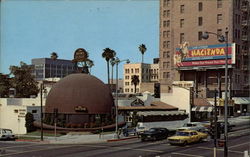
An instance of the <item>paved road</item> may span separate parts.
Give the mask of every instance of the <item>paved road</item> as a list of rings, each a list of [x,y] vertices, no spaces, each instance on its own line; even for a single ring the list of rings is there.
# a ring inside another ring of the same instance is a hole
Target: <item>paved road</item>
[[[186,146],[172,146],[168,144],[166,140],[159,141],[153,142],[142,142],[138,139],[131,139],[124,141],[103,143],[93,144],[47,144],[38,143],[18,142],[11,141],[13,142],[1,141],[0,144],[0,157],[4,156],[19,157],[79,157],[119,157],[209,157],[213,156],[213,141],[198,143]],[[228,144],[229,148],[229,157],[242,157],[244,150],[249,150],[250,142],[250,134],[244,135],[231,137]],[[217,157],[223,157],[223,148],[219,148],[217,152]]]

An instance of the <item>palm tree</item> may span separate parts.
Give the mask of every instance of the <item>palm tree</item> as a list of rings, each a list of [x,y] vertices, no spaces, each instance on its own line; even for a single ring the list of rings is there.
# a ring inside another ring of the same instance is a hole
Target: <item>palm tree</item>
[[[110,62],[112,67],[111,76],[111,84],[113,84],[113,71],[115,63],[115,61],[114,63],[115,58],[111,58]]]
[[[49,55],[51,55],[50,58],[54,61],[52,62],[56,61],[58,57],[58,54],[55,52],[53,52]],[[51,66],[50,68],[50,78],[52,74],[51,71]],[[56,66],[56,78],[57,76],[57,64]],[[53,63],[53,64],[54,64],[55,63]]]
[[[138,75],[132,75],[131,79],[131,83],[134,84],[134,93],[136,93],[136,87],[139,83],[140,82],[139,77]]]
[[[143,61],[144,57],[143,59],[144,53],[145,53],[147,49],[145,45],[144,44],[140,44],[142,45],[138,45],[140,46],[138,47],[140,52],[141,52],[142,56],[142,64],[144,60]]]
[[[110,80],[109,65],[109,61],[110,59],[115,57],[116,56],[116,52],[113,50],[109,48],[105,48],[103,51],[102,55],[103,59],[104,57],[107,63],[107,67],[108,79],[108,86],[110,84]]]

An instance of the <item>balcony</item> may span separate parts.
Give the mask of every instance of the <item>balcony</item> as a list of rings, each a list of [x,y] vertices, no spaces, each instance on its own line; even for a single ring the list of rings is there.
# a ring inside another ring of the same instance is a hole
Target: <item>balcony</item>
[[[241,24],[243,27],[247,27],[248,25],[248,21],[246,20],[242,20]]]
[[[243,12],[247,12],[249,7],[247,4],[243,4],[241,7],[241,11]]]
[[[248,41],[248,36],[246,35],[242,35],[241,39],[242,37],[242,41]]]

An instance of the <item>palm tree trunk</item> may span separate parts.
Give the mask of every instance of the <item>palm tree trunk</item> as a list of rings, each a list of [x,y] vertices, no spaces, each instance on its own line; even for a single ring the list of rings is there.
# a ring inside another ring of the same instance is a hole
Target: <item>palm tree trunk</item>
[[[134,93],[136,93],[136,85],[134,85]]]
[[[107,60],[107,67],[108,79],[108,85],[110,85],[110,77],[109,66],[109,62]]]
[[[144,57],[142,53],[142,64],[144,61]]]
[[[111,77],[111,84],[113,84],[113,67],[115,66],[112,66]]]

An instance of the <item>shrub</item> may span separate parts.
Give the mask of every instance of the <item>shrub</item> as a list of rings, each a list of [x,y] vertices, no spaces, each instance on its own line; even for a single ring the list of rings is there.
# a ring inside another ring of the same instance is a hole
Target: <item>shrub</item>
[[[25,121],[26,121],[25,125],[27,132],[31,132],[36,130],[36,129],[33,123],[34,122],[34,118],[32,113],[28,112],[25,117]]]

